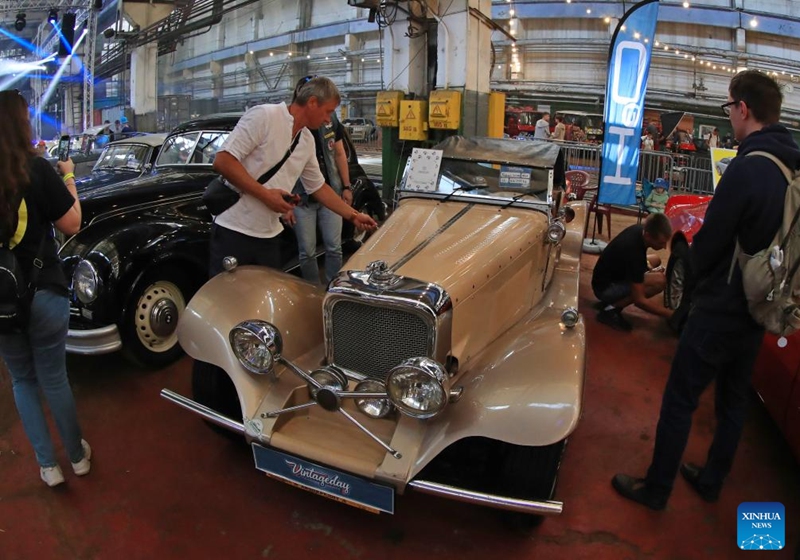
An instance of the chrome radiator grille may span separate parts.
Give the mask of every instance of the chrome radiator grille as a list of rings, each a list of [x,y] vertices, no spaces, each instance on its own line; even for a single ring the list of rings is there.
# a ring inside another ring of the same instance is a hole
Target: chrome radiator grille
[[[337,365],[362,374],[370,378],[384,380],[389,370],[407,358],[430,355],[431,328],[422,317],[404,310],[389,307],[369,305],[364,303],[344,300],[336,302],[332,310],[332,333],[333,361]]]

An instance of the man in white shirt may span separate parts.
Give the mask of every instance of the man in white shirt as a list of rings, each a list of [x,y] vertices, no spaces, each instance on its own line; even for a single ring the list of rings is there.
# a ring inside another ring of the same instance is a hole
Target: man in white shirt
[[[550,136],[549,122],[550,118],[550,114],[545,112],[540,120],[538,120],[535,126],[534,139],[548,139]]]
[[[341,100],[338,90],[331,80],[318,76],[301,88],[291,104],[266,104],[253,107],[244,114],[217,154],[213,168],[242,193],[240,200],[216,218],[211,234],[209,271],[212,276],[222,271],[222,260],[227,256],[235,256],[239,265],[254,264],[281,268],[280,246],[277,236],[284,230],[279,217],[299,201],[299,196],[290,194],[297,180],[301,180],[307,193],[324,206],[350,221],[359,229],[373,230],[378,226],[371,217],[356,211],[346,204],[325,181],[317,162],[314,137],[310,131],[330,122],[331,116]],[[256,180],[283,159],[298,134],[298,142],[293,152],[276,173],[263,185]]]

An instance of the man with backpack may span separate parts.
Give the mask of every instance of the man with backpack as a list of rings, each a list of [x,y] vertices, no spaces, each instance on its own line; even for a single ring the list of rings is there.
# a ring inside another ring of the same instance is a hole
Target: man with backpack
[[[777,83],[759,71],[743,71],[730,81],[727,103],[721,107],[730,120],[736,139],[741,142],[738,153],[723,176],[708,207],[703,226],[694,238],[690,259],[696,282],[692,297],[692,309],[680,339],[663,396],[652,461],[644,479],[617,473],[611,484],[622,496],[655,510],[665,509],[678,470],[697,494],[707,502],[716,502],[726,476],[730,470],[742,431],[749,397],[752,371],[765,330],[750,314],[738,258],[739,245],[743,254],[752,255],[769,248],[783,222],[787,180],[779,166],[768,158],[752,152],[765,152],[775,157],[791,170],[800,169],[800,150],[787,129],[778,124],[783,95]],[[701,394],[715,380],[716,431],[704,466],[681,462],[688,438],[693,415]]]

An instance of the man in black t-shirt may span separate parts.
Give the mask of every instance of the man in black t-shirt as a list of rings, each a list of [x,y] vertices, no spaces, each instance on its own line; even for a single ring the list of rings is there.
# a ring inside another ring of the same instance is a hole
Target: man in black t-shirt
[[[592,288],[602,307],[597,317],[598,321],[619,330],[630,331],[633,327],[622,315],[622,309],[632,304],[648,312],[669,318],[673,311],[650,299],[664,290],[666,283],[663,269],[659,269],[660,259],[657,255],[647,255],[647,249],[661,250],[665,248],[672,234],[670,223],[664,214],[650,214],[643,225],[635,225],[627,228],[611,241],[601,255],[594,268],[592,279]]]

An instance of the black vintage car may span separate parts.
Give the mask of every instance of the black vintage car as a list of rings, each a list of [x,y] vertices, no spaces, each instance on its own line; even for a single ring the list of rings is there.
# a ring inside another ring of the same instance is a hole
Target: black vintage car
[[[106,145],[89,175],[76,179],[77,191],[82,194],[94,189],[116,184],[138,178],[152,171],[161,147],[167,136],[166,134],[143,134],[112,142]]]
[[[237,122],[241,114],[227,114],[193,120],[176,127],[165,140],[152,172],[139,178],[94,188],[80,193],[84,223],[80,232],[62,244],[60,252],[72,288],[70,328],[67,339],[67,351],[75,354],[96,355],[122,350],[126,357],[144,366],[159,367],[175,361],[182,353],[175,331],[180,314],[194,293],[207,279],[208,242],[212,220],[200,197],[205,188],[216,175],[211,168],[215,155]],[[351,180],[356,185],[355,200],[358,208],[380,218],[384,217],[383,204],[376,190],[359,167],[351,142],[348,151],[353,162]],[[281,235],[283,261],[287,270],[297,263],[297,244],[292,230],[288,227]]]

